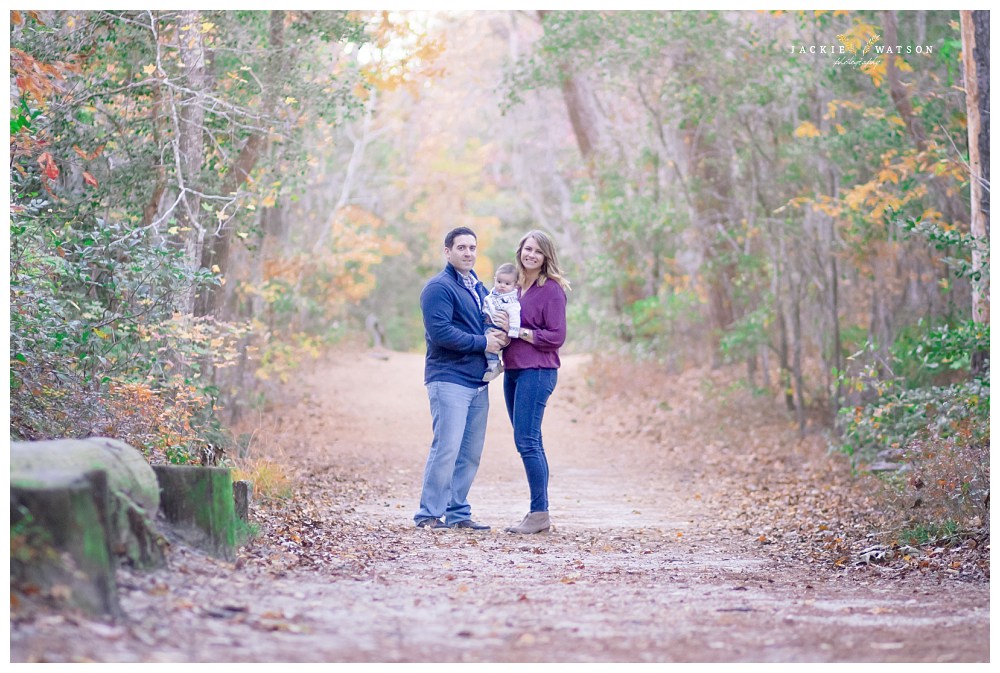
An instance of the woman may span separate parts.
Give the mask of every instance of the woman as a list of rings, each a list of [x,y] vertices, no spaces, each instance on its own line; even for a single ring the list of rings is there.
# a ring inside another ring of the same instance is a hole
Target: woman
[[[553,243],[545,233],[535,230],[527,233],[520,241],[516,254],[521,312],[521,326],[518,335],[503,352],[505,370],[504,393],[507,410],[513,426],[515,444],[525,468],[531,497],[529,512],[518,525],[507,528],[508,532],[530,534],[546,531],[550,528],[548,505],[548,465],[542,442],[541,423],[547,401],[556,386],[558,369],[560,365],[559,350],[566,338],[566,292],[571,286],[562,275]]]

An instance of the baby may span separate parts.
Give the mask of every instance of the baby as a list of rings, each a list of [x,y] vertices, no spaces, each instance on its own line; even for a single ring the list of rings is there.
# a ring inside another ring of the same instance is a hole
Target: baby
[[[496,325],[496,318],[499,312],[504,312],[508,315],[509,323],[508,336],[517,337],[520,326],[520,305],[518,299],[516,286],[517,282],[517,269],[512,263],[504,263],[495,271],[494,286],[483,302],[483,309],[485,330],[499,329]],[[483,381],[491,381],[504,371],[499,354],[487,353],[487,370],[483,377]]]

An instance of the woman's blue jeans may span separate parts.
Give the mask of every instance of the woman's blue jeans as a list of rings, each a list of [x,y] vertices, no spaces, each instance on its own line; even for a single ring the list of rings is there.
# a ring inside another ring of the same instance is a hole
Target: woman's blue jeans
[[[513,370],[507,369],[504,376],[504,393],[507,410],[512,424],[515,444],[524,465],[531,497],[530,512],[548,511],[548,490],[549,469],[542,441],[541,425],[547,401],[557,384],[557,369],[527,369]]]
[[[442,382],[426,383],[432,417],[433,439],[425,467],[420,504],[414,520],[445,517],[445,522],[449,525],[471,518],[471,509],[467,497],[479,466],[484,444],[489,406],[488,386],[484,384],[476,388]]]

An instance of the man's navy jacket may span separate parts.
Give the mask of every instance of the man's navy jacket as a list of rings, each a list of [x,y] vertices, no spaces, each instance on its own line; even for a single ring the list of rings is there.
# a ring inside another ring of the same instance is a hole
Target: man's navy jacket
[[[420,295],[420,303],[424,321],[426,345],[425,372],[425,383],[437,381],[459,384],[468,387],[478,387],[486,385],[482,379],[486,369],[485,353],[487,341],[484,331],[484,323],[480,305],[488,292],[473,271],[469,272],[476,281],[475,290],[479,298],[478,302],[452,264],[448,263],[442,271],[427,282]]]

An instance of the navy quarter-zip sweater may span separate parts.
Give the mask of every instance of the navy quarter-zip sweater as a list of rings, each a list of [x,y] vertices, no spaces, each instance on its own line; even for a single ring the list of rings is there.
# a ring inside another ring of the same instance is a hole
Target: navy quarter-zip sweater
[[[476,388],[485,385],[482,378],[486,368],[485,352],[487,344],[480,304],[488,292],[474,272],[469,271],[476,280],[475,290],[479,297],[479,303],[465,285],[458,271],[449,262],[442,271],[427,282],[420,295],[420,303],[424,321],[426,345],[425,370],[425,384],[434,381],[453,383]]]

